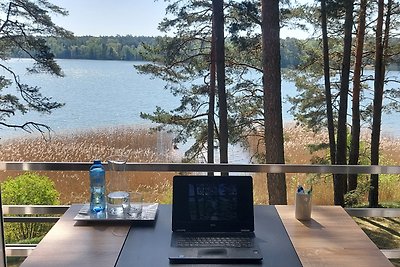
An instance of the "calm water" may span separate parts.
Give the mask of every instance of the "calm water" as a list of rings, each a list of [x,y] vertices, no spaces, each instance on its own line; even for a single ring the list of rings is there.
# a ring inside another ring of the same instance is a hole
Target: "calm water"
[[[73,131],[103,127],[131,125],[138,125],[147,126],[151,123],[140,118],[140,112],[152,113],[158,105],[168,110],[175,108],[179,103],[179,99],[173,96],[163,88],[165,84],[162,80],[154,79],[147,75],[141,75],[137,73],[133,66],[141,63],[118,61],[62,60],[57,60],[65,73],[65,78],[59,78],[43,74],[27,75],[21,75],[21,79],[25,80],[27,84],[41,86],[44,96],[52,96],[54,100],[65,103],[64,107],[55,111],[50,115],[32,113],[23,116],[19,115],[12,117],[12,123],[21,123],[27,121],[34,121],[50,125],[56,134],[68,131]],[[400,127],[397,122],[398,114],[393,114],[384,118],[383,128],[385,132],[400,137]],[[16,131],[5,128],[0,128],[0,136],[3,140],[11,137],[30,135],[20,130]],[[12,62],[14,69],[23,74],[25,67],[30,65],[31,61],[14,59]],[[292,83],[283,81],[282,87],[283,95],[294,95],[297,91]],[[284,122],[289,122],[293,119],[287,112],[290,107],[288,103],[283,105]]]
[[[157,105],[170,109],[176,106],[180,102],[163,89],[164,81],[152,79],[148,76],[139,75],[134,68],[132,62],[108,61],[68,60],[57,60],[65,73],[64,79],[43,74],[35,75],[24,75],[20,77],[26,80],[28,84],[40,86],[44,95],[52,96],[54,100],[65,103],[63,108],[53,111],[51,115],[35,114],[18,115],[13,118],[13,122],[19,123],[30,120],[50,125],[56,133],[68,130],[77,130],[111,126],[139,124],[150,124],[139,116],[140,112],[152,112]],[[18,69],[23,70],[28,64],[29,60],[13,60],[13,65]],[[1,129],[0,136],[5,137],[17,134],[17,132]]]

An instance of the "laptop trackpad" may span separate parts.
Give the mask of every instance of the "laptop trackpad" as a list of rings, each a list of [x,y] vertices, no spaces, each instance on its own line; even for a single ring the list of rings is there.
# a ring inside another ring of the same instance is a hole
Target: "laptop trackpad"
[[[216,256],[227,255],[227,249],[221,248],[205,248],[203,249],[199,249],[198,252],[198,256]]]

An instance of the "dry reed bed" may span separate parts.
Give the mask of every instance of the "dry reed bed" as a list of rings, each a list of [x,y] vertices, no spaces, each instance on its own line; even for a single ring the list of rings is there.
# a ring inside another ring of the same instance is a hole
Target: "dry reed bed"
[[[130,162],[172,162],[177,160],[174,155],[170,136],[163,134],[162,138],[156,133],[151,133],[147,130],[134,127],[121,127],[109,129],[101,129],[84,132],[57,135],[48,140],[40,138],[24,138],[11,140],[1,144],[0,161],[5,161],[72,162],[89,162],[96,158],[104,161],[113,154],[122,154],[127,155]],[[54,171],[39,172],[48,176],[55,182],[57,190],[61,193],[61,203],[75,203],[87,201],[89,193],[89,185],[88,172],[69,171],[64,172]],[[172,175],[167,173],[162,174],[149,172],[142,173],[128,173],[131,190],[141,190],[148,194],[148,201],[168,202],[168,189]],[[14,177],[21,172],[10,171],[0,173],[1,182],[8,177]]]
[[[156,133],[149,133],[148,130],[135,127],[119,127],[121,128],[103,129],[58,135],[47,141],[37,138],[16,139],[0,144],[0,161],[37,161],[60,162],[64,161],[77,162],[87,162],[97,158],[105,160],[112,154],[121,153],[127,155],[130,162],[176,162],[180,160],[173,149],[171,137],[165,134],[161,137]],[[171,201],[171,179],[175,173],[127,172],[131,190],[138,190],[144,192],[146,201],[167,202]],[[290,125],[285,127],[285,157],[287,163],[296,164],[309,164],[312,157],[307,146],[318,141],[327,141],[327,134],[315,134],[296,126]],[[61,203],[77,203],[87,201],[88,197],[89,180],[87,172],[68,171],[70,172],[40,172],[50,177],[55,182],[57,190],[61,193]],[[313,202],[317,204],[333,204],[332,176],[326,175],[315,180]],[[382,137],[381,148],[385,160],[399,166],[400,158],[400,139]],[[397,177],[383,178],[380,194],[380,201],[400,199],[400,193],[396,189],[400,183],[399,174]],[[263,204],[268,203],[267,196],[266,177],[264,173],[253,174],[254,180],[254,197],[255,203]],[[287,174],[288,202],[293,203],[294,193],[298,184],[306,184],[311,179],[315,179],[314,175],[298,174]],[[0,181],[20,174],[14,171],[0,172]],[[319,152],[318,156],[324,156],[324,152]]]
[[[122,153],[128,156],[128,161],[138,162],[172,161],[176,159],[168,158],[171,154],[169,152],[172,147],[172,143],[171,138],[164,137],[165,141],[161,143],[157,133],[150,133],[146,130],[136,128],[123,127],[119,128],[103,129],[67,134],[63,134],[54,136],[49,140],[45,140],[41,138],[26,138],[14,139],[1,144],[1,151],[0,160],[5,161],[39,161],[58,162],[62,161],[75,162],[86,162],[95,159],[99,159],[106,160],[111,154]]]

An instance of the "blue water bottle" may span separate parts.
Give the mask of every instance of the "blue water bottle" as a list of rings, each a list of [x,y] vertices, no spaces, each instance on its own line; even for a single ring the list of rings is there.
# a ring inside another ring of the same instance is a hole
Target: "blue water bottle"
[[[95,212],[100,212],[104,210],[105,210],[106,205],[105,196],[105,170],[100,160],[94,160],[94,164],[90,167],[89,176],[90,174],[90,211]]]

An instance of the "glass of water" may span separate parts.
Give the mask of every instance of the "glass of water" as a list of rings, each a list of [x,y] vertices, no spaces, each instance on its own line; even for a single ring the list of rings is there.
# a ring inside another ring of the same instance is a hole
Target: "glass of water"
[[[118,216],[123,216],[129,212],[130,206],[130,199],[129,186],[125,171],[127,159],[127,157],[123,155],[112,155],[108,160],[108,180],[106,177],[107,183],[107,210],[108,214]]]
[[[130,208],[129,215],[132,217],[136,219],[138,219],[142,218],[143,200],[143,194],[140,192],[131,192],[130,195]]]

